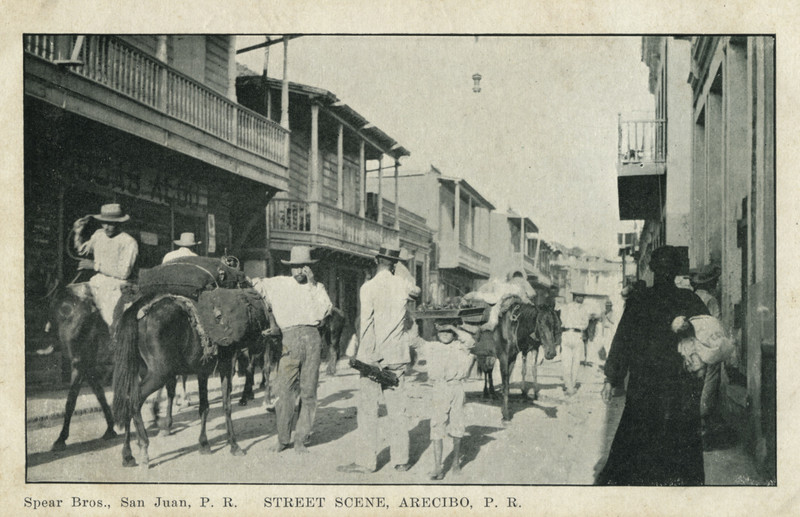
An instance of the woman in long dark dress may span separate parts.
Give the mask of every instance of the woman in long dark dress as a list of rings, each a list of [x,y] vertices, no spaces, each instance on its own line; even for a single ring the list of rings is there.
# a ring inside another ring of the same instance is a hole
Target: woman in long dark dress
[[[680,258],[677,248],[666,246],[652,252],[650,267],[654,274],[654,285],[629,301],[617,329],[605,367],[606,380],[602,393],[604,401],[610,401],[613,388],[623,387],[626,375],[630,373],[624,411],[613,441],[606,464],[596,480],[597,485],[704,485],[703,452],[701,434],[700,403],[703,379],[685,369],[683,358],[678,351],[679,337],[670,327],[677,316],[689,317],[708,313],[702,301],[691,291],[678,288],[674,281],[680,267]]]

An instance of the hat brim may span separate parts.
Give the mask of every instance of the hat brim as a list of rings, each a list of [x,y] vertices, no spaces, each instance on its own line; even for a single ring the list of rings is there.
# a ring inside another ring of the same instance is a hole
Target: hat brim
[[[96,214],[96,215],[91,216],[96,220],[103,222],[109,222],[122,223],[127,221],[131,218],[128,214],[118,217],[114,217],[104,216],[100,214]]]
[[[398,262],[401,261],[400,257],[396,256],[392,256],[378,253],[380,254],[376,254],[376,258],[384,258],[389,260]]]
[[[317,260],[312,260],[299,262],[295,262],[290,260],[285,260],[281,259],[281,262],[285,265],[307,265],[314,264],[319,261]]]
[[[709,283],[718,279],[720,277],[719,273],[714,275],[706,276],[696,276],[691,279],[694,283],[699,284],[704,284]]]
[[[200,241],[189,243],[184,243],[178,240],[174,240],[173,243],[179,246],[190,246],[202,244],[202,241]]]

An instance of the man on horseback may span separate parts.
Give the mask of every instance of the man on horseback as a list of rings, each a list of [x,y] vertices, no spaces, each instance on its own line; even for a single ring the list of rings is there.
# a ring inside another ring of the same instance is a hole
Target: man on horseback
[[[295,451],[299,453],[307,452],[305,443],[312,429],[316,410],[316,398],[321,358],[321,338],[318,328],[332,309],[332,304],[324,286],[316,281],[310,266],[317,261],[311,259],[309,246],[296,246],[291,249],[290,260],[280,262],[291,266],[292,276],[252,279],[253,286],[271,307],[276,322],[282,333],[283,352],[278,366],[276,391],[278,398],[275,409],[277,419],[278,441],[275,447],[275,452],[281,452],[290,446],[292,421],[298,396],[301,402],[301,408],[296,428],[294,443]]]
[[[487,331],[493,331],[497,325],[502,314],[509,307],[507,301],[512,297],[517,297],[525,303],[534,303],[536,298],[536,292],[526,279],[523,272],[519,270],[515,270],[507,276],[507,281],[501,285],[498,292],[494,293],[496,301],[491,308],[490,313],[489,320],[481,326],[481,329]],[[471,298],[477,298],[474,294]],[[489,302],[489,300],[483,300]]]

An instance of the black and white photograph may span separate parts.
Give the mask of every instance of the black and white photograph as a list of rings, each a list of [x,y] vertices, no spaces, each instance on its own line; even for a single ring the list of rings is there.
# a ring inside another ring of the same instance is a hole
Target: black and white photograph
[[[573,31],[411,30],[289,30],[277,22],[263,30],[87,30],[37,30],[33,23],[17,34],[20,194],[17,202],[20,335],[6,346],[25,349],[16,368],[18,440],[20,496],[3,495],[18,510],[58,516],[87,510],[101,514],[302,512],[309,514],[376,510],[518,514],[534,510],[537,490],[560,486],[593,493],[606,505],[615,487],[683,488],[774,491],[784,482],[779,434],[778,315],[784,316],[777,281],[778,207],[776,105],[782,40],[775,30],[675,30]],[[651,514],[699,510],[676,502]],[[768,514],[792,512],[777,500]],[[598,505],[583,514],[612,515]]]

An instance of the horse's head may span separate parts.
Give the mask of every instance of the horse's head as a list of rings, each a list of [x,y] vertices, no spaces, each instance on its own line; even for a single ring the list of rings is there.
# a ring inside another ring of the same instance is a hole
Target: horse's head
[[[545,358],[549,360],[555,358],[557,348],[560,344],[561,340],[561,324],[559,316],[554,309],[548,306],[537,306],[535,337],[545,349]]]
[[[99,315],[91,296],[88,285],[84,284],[73,284],[55,292],[50,303],[50,315],[46,330],[49,331],[54,326],[58,333],[59,340],[67,349],[72,357],[73,354],[72,347],[87,324],[101,323],[105,325]]]

